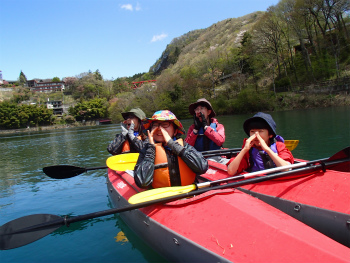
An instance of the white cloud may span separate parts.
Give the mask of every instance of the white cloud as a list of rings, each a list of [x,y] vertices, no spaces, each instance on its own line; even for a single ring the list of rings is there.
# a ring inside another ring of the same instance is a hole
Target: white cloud
[[[121,8],[126,10],[133,11],[133,6],[130,4],[125,4],[121,6]]]
[[[141,10],[141,6],[138,2],[135,7],[131,4],[125,4],[121,5],[121,8],[126,10],[131,11],[136,10],[134,11],[139,11]]]
[[[141,6],[138,2],[135,8],[136,11],[140,11],[141,10]]]
[[[167,37],[168,35],[163,33],[159,35],[154,35],[151,41],[152,42],[160,41]]]

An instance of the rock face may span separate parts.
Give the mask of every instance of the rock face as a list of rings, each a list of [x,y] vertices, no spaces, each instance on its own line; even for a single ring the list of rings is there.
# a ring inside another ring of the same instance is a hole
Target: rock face
[[[151,69],[152,72],[156,75],[160,74],[161,71],[165,69],[169,66],[168,60],[169,54],[168,52],[164,51],[161,57],[157,62]]]

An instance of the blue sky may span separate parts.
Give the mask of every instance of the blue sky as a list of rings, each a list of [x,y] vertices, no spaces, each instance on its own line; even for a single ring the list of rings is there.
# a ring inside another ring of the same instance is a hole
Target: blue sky
[[[5,80],[17,80],[22,69],[28,79],[39,78],[68,77],[77,75],[84,72],[99,70],[105,79],[109,80],[144,72],[148,72],[149,68],[155,63],[171,40],[193,30],[206,28],[219,21],[229,18],[237,18],[256,11],[266,11],[269,6],[278,4],[279,0],[147,0],[134,1],[100,0],[0,0],[0,34],[0,69]]]

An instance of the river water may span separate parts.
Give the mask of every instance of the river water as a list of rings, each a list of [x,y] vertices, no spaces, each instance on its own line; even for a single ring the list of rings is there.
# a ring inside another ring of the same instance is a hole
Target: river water
[[[0,225],[23,216],[33,214],[50,214],[75,216],[110,209],[111,204],[107,194],[105,169],[89,171],[73,178],[61,180],[51,179],[42,172],[43,167],[61,164],[67,164],[82,167],[96,167],[105,165],[105,160],[111,155],[105,150],[109,143],[120,130],[118,125],[109,125],[105,126],[83,127],[22,134],[0,135]],[[167,262],[133,234],[120,219],[118,215],[111,215],[73,224],[68,228],[62,227],[51,234],[31,244],[11,250],[0,251],[1,262],[141,262]],[[293,152],[294,157],[311,160],[327,157],[350,145],[350,107],[334,107],[320,109],[298,110],[271,113],[277,124],[277,133],[286,139],[299,139],[299,144]],[[245,135],[242,128],[243,122],[252,115],[241,115],[219,116],[217,120],[225,125],[226,137],[225,147],[234,148],[241,147]],[[182,120],[183,125],[187,130],[192,120]]]

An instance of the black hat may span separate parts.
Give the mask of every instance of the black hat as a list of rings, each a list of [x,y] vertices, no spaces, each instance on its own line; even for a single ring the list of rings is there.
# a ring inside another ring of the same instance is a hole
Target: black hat
[[[256,129],[262,128],[264,129],[268,129],[274,136],[275,138],[276,134],[276,124],[271,115],[261,112],[256,113],[253,117],[248,119],[244,122],[243,127],[244,130],[249,137],[250,133],[250,130],[255,128]]]

